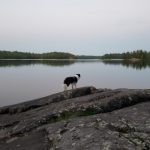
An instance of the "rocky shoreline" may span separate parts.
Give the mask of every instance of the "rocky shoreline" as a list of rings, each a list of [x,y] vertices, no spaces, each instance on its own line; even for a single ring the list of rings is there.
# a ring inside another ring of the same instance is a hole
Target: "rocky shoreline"
[[[150,150],[150,90],[134,89],[97,89],[91,86],[92,87],[85,87],[58,93],[38,99],[14,105],[0,108],[0,150],[129,150],[133,149],[142,150]]]

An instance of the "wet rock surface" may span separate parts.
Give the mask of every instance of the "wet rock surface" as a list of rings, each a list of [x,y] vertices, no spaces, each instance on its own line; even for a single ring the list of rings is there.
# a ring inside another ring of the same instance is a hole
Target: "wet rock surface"
[[[97,89],[94,87],[84,87],[77,89],[59,93],[38,99],[10,106],[0,108],[0,150],[131,150],[149,150],[150,148],[150,90],[117,89],[113,90],[109,89]]]

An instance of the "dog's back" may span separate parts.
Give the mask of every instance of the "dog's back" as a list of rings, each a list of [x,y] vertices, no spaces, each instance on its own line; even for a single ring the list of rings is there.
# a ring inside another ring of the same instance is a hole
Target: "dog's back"
[[[64,84],[66,84],[68,86],[73,83],[77,83],[77,78],[75,77],[67,77],[66,79],[65,77]]]

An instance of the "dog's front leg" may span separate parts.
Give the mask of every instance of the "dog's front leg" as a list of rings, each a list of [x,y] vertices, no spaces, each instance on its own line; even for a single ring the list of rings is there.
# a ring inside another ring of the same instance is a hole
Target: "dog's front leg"
[[[75,84],[75,89],[77,87],[75,82],[74,86]]]
[[[67,89],[67,85],[65,83],[64,85],[64,91],[68,90]]]

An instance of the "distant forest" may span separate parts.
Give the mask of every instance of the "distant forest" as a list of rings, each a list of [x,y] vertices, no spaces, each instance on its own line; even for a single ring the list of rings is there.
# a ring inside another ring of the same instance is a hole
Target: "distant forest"
[[[101,59],[137,59],[146,60],[150,60],[150,52],[149,52],[142,50],[137,50],[137,51],[122,53],[123,54],[118,53],[106,54],[102,56],[101,55]]]
[[[75,55],[70,53],[60,52],[52,52],[39,54],[37,53],[21,52],[16,51],[10,52],[12,51],[1,51],[0,49],[0,59],[127,59],[137,59],[146,60],[150,60],[150,52],[145,51],[143,50],[139,50],[131,52],[121,53],[116,53],[106,54],[102,56],[98,56],[82,55]]]
[[[0,59],[74,59],[77,57],[74,55],[69,53],[59,52],[55,52],[45,53],[39,54],[26,52],[22,52],[14,51],[15,52],[7,51],[0,51]]]
[[[0,51],[0,59],[98,59],[101,57],[99,56],[82,55],[75,55],[70,53],[58,52],[43,53],[41,54],[34,53],[24,52],[12,51],[14,52],[8,51]]]

